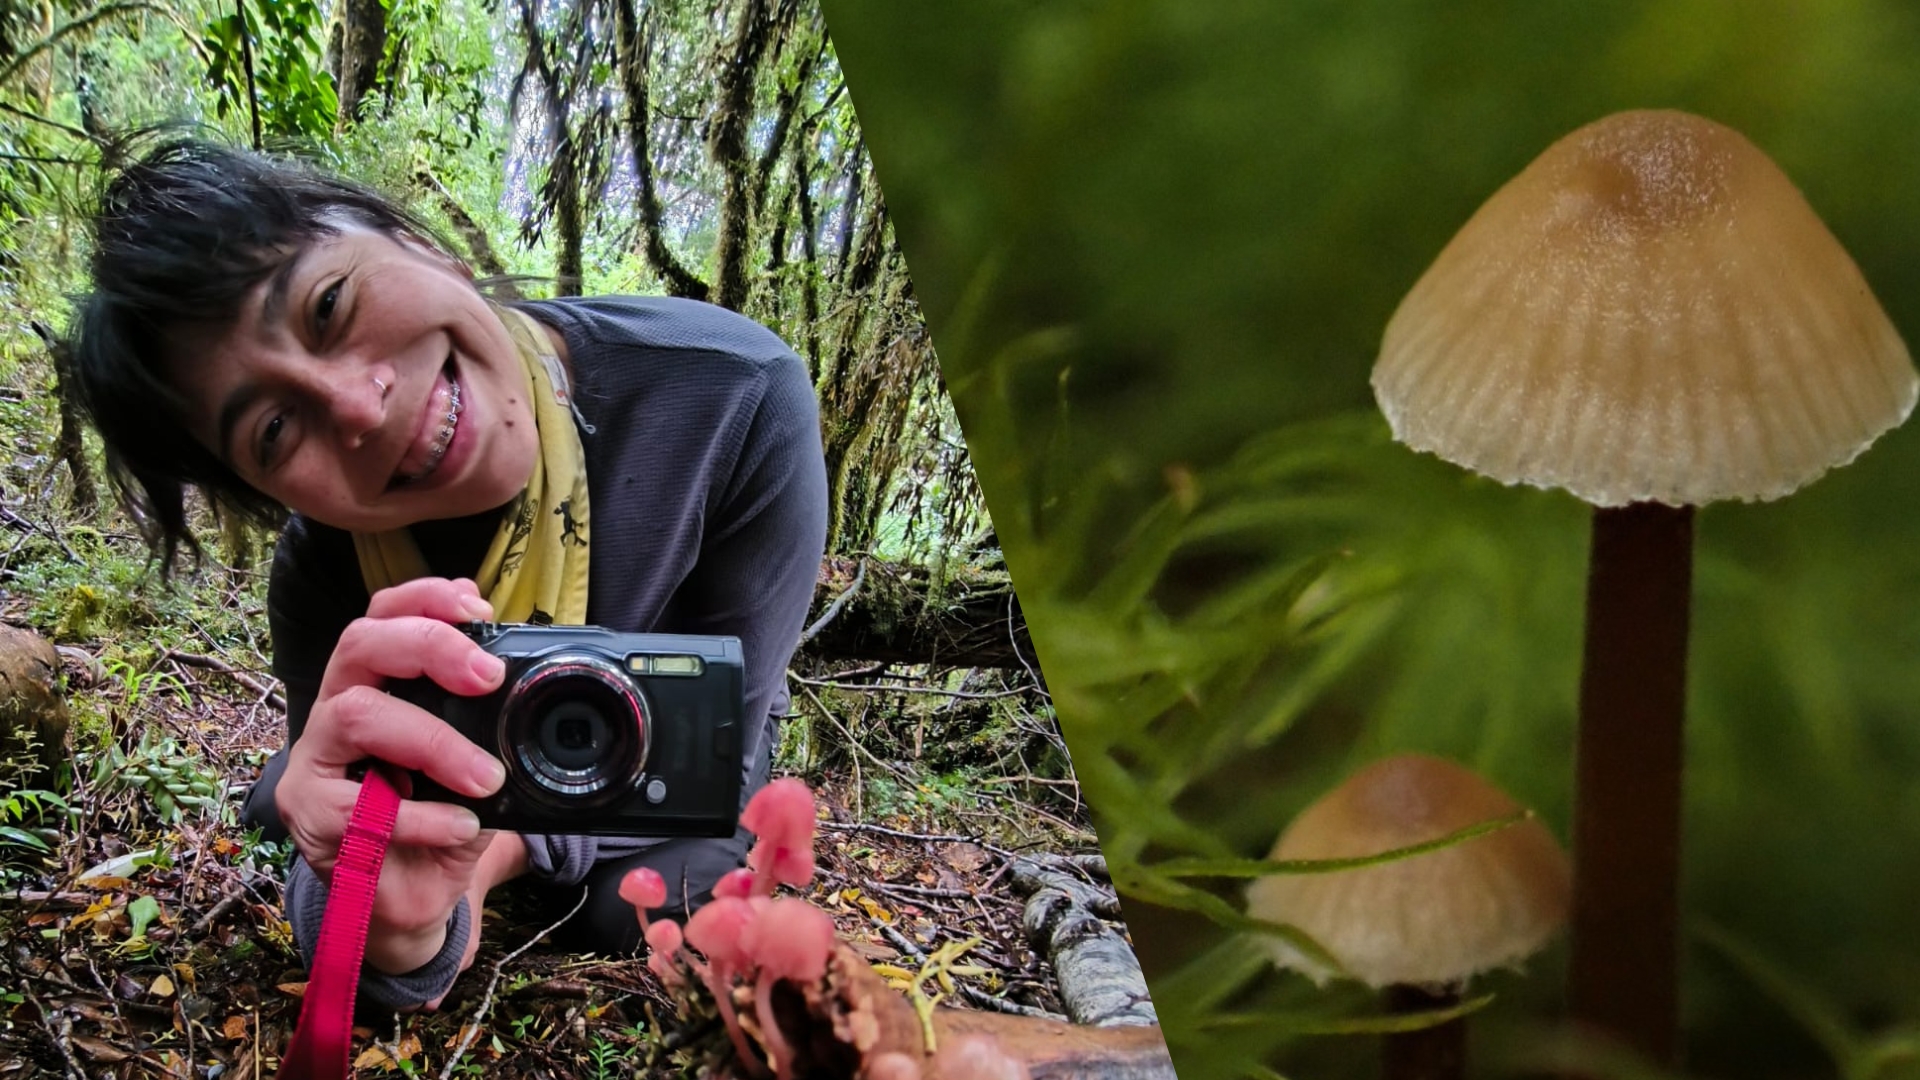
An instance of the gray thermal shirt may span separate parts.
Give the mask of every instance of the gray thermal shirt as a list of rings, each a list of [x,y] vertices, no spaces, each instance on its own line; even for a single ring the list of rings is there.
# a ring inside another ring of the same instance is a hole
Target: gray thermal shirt
[[[714,305],[669,298],[568,298],[519,306],[563,335],[569,350],[587,465],[590,499],[589,623],[623,631],[729,635],[741,638],[746,665],[746,773],[763,777],[776,720],[788,707],[784,676],[811,600],[826,536],[827,494],[817,404],[804,363],[769,330]],[[333,649],[348,623],[364,614],[369,600],[348,533],[294,516],[283,531],[274,556],[268,601],[274,671],[287,688],[289,744],[300,737]],[[402,977],[363,970],[361,993],[388,1007],[417,1004],[445,992],[455,979],[472,918],[462,899],[439,957]],[[578,883],[596,862],[632,854],[654,841],[619,838],[526,835],[532,874],[559,884]],[[499,521],[497,511],[475,517],[418,524],[412,531],[436,574],[472,577]],[[296,938],[311,963],[327,886],[298,858],[289,873],[287,907]],[[272,796],[288,751],[274,754],[248,795],[242,818],[275,839],[287,835]]]

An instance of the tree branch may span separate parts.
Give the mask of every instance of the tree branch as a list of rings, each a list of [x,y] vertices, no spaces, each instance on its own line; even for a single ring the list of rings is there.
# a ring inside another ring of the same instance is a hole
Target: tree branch
[[[637,188],[637,209],[643,241],[640,249],[649,267],[661,278],[671,296],[704,300],[709,296],[709,285],[683,266],[666,239],[663,222],[664,215],[656,186],[651,154],[651,117],[649,59],[651,43],[645,24],[636,18],[632,0],[615,0],[616,56],[625,102],[627,130]]]
[[[36,114],[0,101],[0,110],[20,117],[24,119],[54,128],[81,139],[91,141],[90,133],[78,128]]]
[[[0,84],[4,84],[29,62],[52,47],[69,34],[86,29],[98,22],[113,16],[139,11],[147,11],[165,15],[171,14],[162,6],[142,0],[117,0],[101,6],[54,29],[44,38],[16,56],[0,69]]]
[[[715,257],[717,286],[713,301],[732,310],[742,310],[749,296],[749,283],[746,270],[752,222],[751,164],[748,158],[747,133],[751,120],[753,94],[767,46],[776,35],[768,0],[745,0],[721,77],[720,98],[709,131],[708,151],[724,175],[720,225]]]
[[[488,235],[430,169],[422,164],[416,167],[413,175],[416,186],[432,194],[455,231],[466,245],[474,262],[486,277],[507,279],[508,271],[492,245]],[[500,280],[492,286],[507,300],[520,300],[522,296],[510,280]]]
[[[251,119],[252,135],[252,149],[257,152],[263,150],[263,140],[252,48],[252,35],[247,23],[245,0],[235,0],[236,13],[239,23],[238,27],[248,91],[248,102]]]

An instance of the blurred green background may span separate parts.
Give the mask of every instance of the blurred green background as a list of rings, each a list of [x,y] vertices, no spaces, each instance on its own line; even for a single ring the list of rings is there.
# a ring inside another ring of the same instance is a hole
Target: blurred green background
[[[1296,1034],[1375,1012],[1366,996],[1255,971],[1215,897],[1239,906],[1233,881],[1170,882],[1152,869],[1168,855],[1260,856],[1289,816],[1360,763],[1397,748],[1443,752],[1482,770],[1566,835],[1588,514],[1568,495],[1499,487],[1390,443],[1366,385],[1383,326],[1400,298],[1477,205],[1562,133],[1621,108],[1682,107],[1740,129],[1802,186],[1910,340],[1920,329],[1920,14],[1894,0],[1451,3],[1140,0],[932,5],[826,0],[829,23],[1052,688],[1185,1080],[1228,1075],[1363,1076],[1375,1068],[1370,1038]],[[1716,505],[1701,513],[1690,687],[1686,906],[1700,921],[1686,952],[1687,1075],[1723,1077],[1920,1076],[1920,663],[1920,430],[1896,430],[1855,463],[1775,505]],[[1475,1021],[1477,1069],[1495,1075],[1564,1051],[1539,1025],[1557,1014],[1564,943],[1517,976],[1490,980],[1500,997]],[[1235,1023],[1274,1010],[1275,1024]]]

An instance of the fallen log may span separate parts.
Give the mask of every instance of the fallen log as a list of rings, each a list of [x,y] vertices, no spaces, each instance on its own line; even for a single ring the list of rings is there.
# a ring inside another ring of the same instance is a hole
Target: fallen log
[[[1112,890],[1088,879],[1077,865],[1062,858],[1021,857],[1012,864],[1015,887],[1030,894],[1023,911],[1023,926],[1030,940],[1054,966],[1061,998],[1069,1018],[1077,1024],[1103,1026],[1156,1025],[1157,1017],[1140,965],[1129,944],[1103,919],[1119,917],[1118,899]]]
[[[830,958],[826,978],[802,988],[784,982],[774,998],[777,1022],[792,1054],[789,1075],[796,1077],[864,1077],[879,1073],[875,1062],[889,1055],[901,1055],[918,1067],[919,1080],[978,1080],[973,1074],[950,1075],[952,1055],[939,1052],[969,1038],[988,1038],[1002,1056],[1021,1065],[1032,1080],[1176,1080],[1159,1026],[1093,1027],[1007,1014],[936,1008],[925,1023],[908,999],[893,989],[855,951],[840,945]],[[735,989],[735,1005],[743,1025],[752,1028],[752,990],[743,986]],[[724,1069],[730,1076],[765,1075],[760,1062]]]
[[[808,624],[811,635],[800,652],[822,660],[993,668],[1038,668],[1027,627],[1014,591],[1004,572],[964,572],[938,584],[927,569],[873,559],[857,560],[832,557],[824,559]],[[828,617],[829,610],[842,599],[844,603]]]

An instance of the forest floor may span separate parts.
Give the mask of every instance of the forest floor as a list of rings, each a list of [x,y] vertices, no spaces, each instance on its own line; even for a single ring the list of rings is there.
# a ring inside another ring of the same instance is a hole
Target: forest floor
[[[272,1075],[298,1014],[306,977],[280,903],[287,845],[262,841],[235,822],[240,791],[283,737],[283,720],[257,649],[197,623],[203,650],[149,649],[139,663],[111,641],[61,647],[73,723],[72,782],[41,781],[67,808],[32,807],[37,782],[0,774],[0,824],[33,825],[44,852],[16,827],[0,848],[0,1080],[29,1076],[169,1077],[236,1080]],[[872,961],[910,974],[943,948],[986,971],[954,981],[943,1004],[1024,1013],[1060,1013],[1052,969],[1026,942],[1009,862],[1017,852],[1092,852],[1093,833],[1070,780],[1047,779],[1017,753],[1002,756],[997,776],[940,770],[915,759],[927,729],[923,715],[905,736],[878,696],[822,692],[795,705],[814,716],[788,738],[776,771],[801,775],[814,786],[822,814],[812,901],[833,915],[841,938]],[[478,958],[436,1013],[374,1015],[362,1006],[354,1047],[358,1075],[593,1078],[680,1071],[698,1033],[681,1030],[658,983],[638,958],[567,952],[544,935],[554,917],[551,891],[516,883],[490,898]],[[48,614],[13,593],[0,605],[0,621],[45,626]],[[1032,738],[1032,713],[994,739]]]

